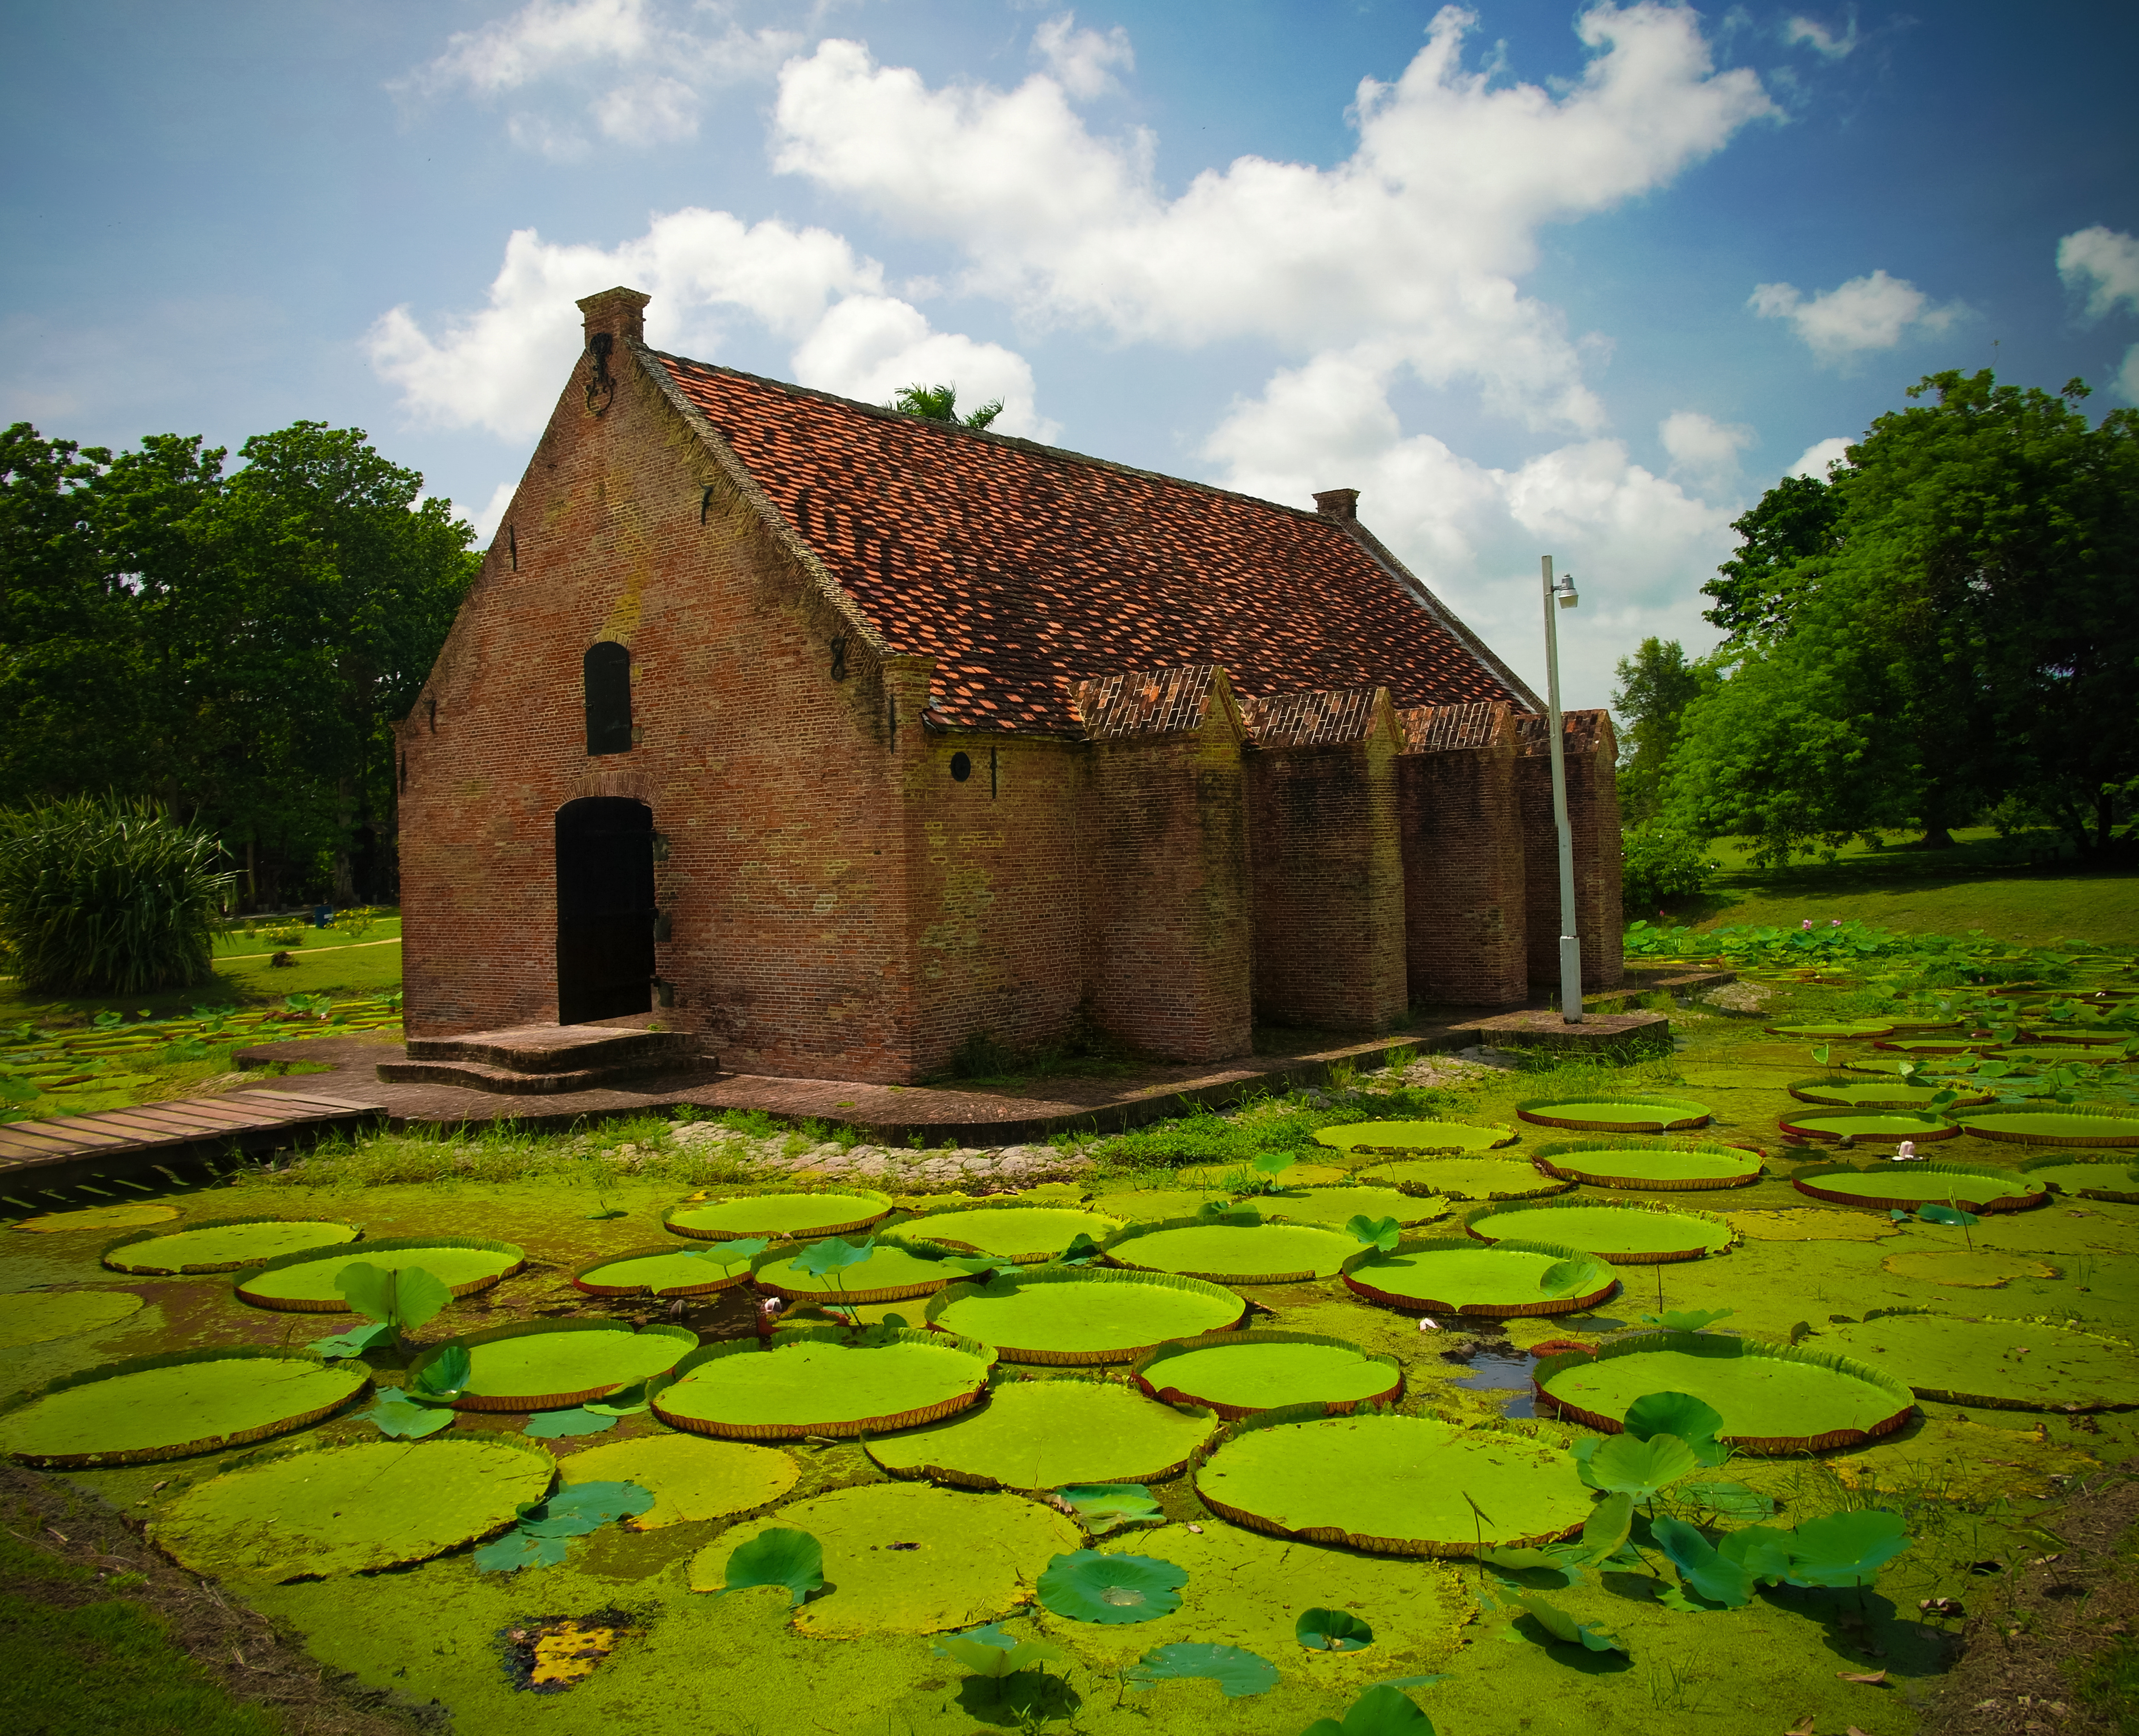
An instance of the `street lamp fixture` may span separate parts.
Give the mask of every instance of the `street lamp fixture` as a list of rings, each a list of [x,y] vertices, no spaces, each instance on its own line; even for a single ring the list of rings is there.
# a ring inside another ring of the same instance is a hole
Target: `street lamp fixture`
[[[1556,609],[1574,609],[1579,603],[1572,575],[1555,581],[1551,555],[1541,557],[1548,678],[1548,723],[1553,802],[1557,835],[1560,902],[1560,1010],[1564,1023],[1578,1024],[1583,1020],[1580,941],[1578,932],[1572,834],[1567,800],[1564,734],[1557,646]]]

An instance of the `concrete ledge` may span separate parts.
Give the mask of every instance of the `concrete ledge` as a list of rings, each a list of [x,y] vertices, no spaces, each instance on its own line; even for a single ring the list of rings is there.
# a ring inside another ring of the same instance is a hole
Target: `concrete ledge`
[[[1526,1010],[1489,1018],[1464,1027],[1456,1034],[1480,1044],[1499,1048],[1526,1048],[1587,1054],[1629,1048],[1670,1053],[1669,1021],[1665,1015],[1649,1012],[1601,1014],[1587,1011],[1579,1024],[1567,1024],[1556,1010]]]

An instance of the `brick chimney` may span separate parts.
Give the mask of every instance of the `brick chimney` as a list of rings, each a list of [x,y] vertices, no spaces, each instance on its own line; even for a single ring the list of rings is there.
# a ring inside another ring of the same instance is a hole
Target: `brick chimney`
[[[1314,496],[1316,509],[1320,515],[1341,521],[1354,521],[1357,518],[1358,489],[1342,488],[1316,492]]]
[[[590,347],[596,335],[607,334],[614,339],[644,343],[644,311],[652,298],[648,293],[619,286],[579,300],[576,304],[583,313],[585,335]]]

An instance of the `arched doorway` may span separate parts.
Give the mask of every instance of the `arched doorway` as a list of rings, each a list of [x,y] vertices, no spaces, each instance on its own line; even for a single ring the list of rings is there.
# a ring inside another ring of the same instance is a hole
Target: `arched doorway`
[[[653,923],[655,911],[653,815],[648,804],[629,797],[589,797],[570,802],[558,810],[556,820],[558,1020],[560,1024],[587,1023],[651,1010],[654,972]]]

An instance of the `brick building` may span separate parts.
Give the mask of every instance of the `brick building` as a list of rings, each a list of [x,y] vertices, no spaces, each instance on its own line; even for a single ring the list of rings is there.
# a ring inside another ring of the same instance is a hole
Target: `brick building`
[[[1555,973],[1559,913],[1542,709],[1530,692],[1357,521],[1353,491],[1334,489],[1300,510],[662,355],[643,344],[644,294],[617,288],[582,301],[588,342],[399,745],[406,1007],[411,1033],[430,1037],[535,1023],[646,1020],[698,1033],[737,1070],[898,1083],[930,1075],[974,1039],[1028,1049],[1096,1027],[1151,1055],[1197,1061],[1246,1054],[1255,1020],[1342,1030],[1388,1029],[1415,1004],[1507,1005]],[[1618,833],[1608,719],[1576,712],[1565,731],[1588,981],[1619,980]]]

